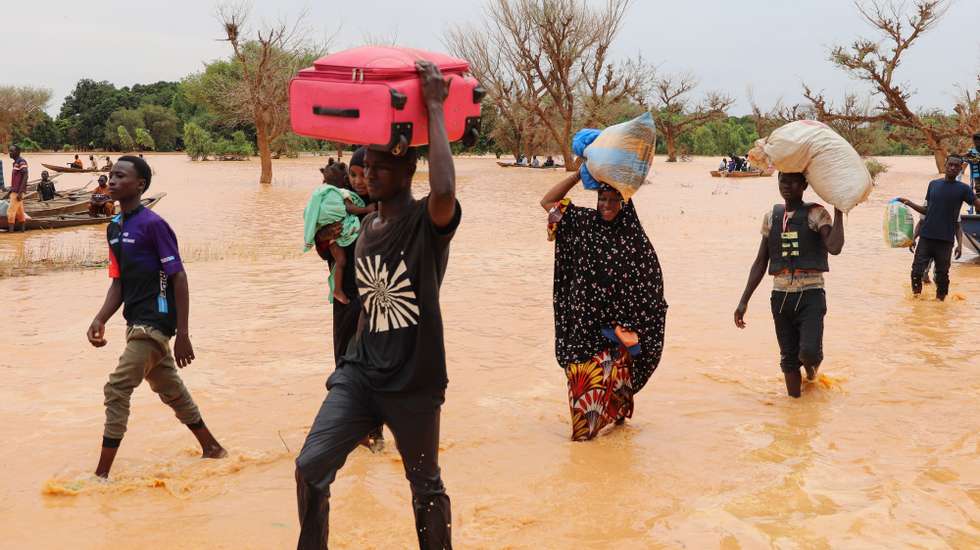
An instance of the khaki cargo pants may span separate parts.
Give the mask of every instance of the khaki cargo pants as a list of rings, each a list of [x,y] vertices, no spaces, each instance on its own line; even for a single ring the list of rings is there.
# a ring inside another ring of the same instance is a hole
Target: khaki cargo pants
[[[114,439],[121,439],[126,431],[130,408],[130,401],[133,391],[145,378],[154,392],[158,394],[162,402],[171,407],[180,421],[185,424],[193,424],[201,421],[200,412],[178,374],[177,367],[170,348],[169,337],[154,327],[135,325],[127,328],[126,336],[127,344],[116,369],[110,376],[104,388],[106,413],[104,437]]]

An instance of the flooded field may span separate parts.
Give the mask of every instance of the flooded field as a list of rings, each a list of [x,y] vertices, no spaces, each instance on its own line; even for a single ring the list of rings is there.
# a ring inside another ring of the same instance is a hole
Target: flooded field
[[[950,300],[911,299],[908,250],[885,248],[881,226],[886,201],[901,194],[920,202],[935,168],[930,158],[892,158],[870,201],[848,215],[844,253],[830,260],[823,378],[796,401],[785,396],[765,281],[749,306],[746,331],[734,328],[731,318],[758,245],[762,213],[779,200],[775,178],[719,179],[708,176],[718,158],[669,165],[658,158],[653,183],[634,197],[642,220],[660,256],[670,308],[663,363],[637,399],[633,420],[588,443],[571,443],[564,375],[554,360],[551,297],[553,255],[538,199],[563,173],[498,167],[491,159],[458,159],[459,196],[464,212],[442,293],[450,382],[442,423],[442,468],[453,507],[454,544],[463,549],[666,548],[974,548],[980,546],[980,262],[970,250],[952,267]],[[105,260],[104,226],[0,236],[0,274],[0,294],[6,319],[0,352],[0,404],[6,444],[0,451],[0,548],[290,548],[298,533],[292,463],[324,394],[324,381],[333,368],[326,268],[313,253],[302,255],[302,210],[323,158],[276,161],[274,186],[257,185],[258,162],[192,163],[182,156],[147,155],[156,172],[151,191],[168,193],[156,209],[176,230],[185,259],[191,291],[191,334],[198,360],[182,373],[208,424],[232,455],[225,461],[200,461],[193,437],[144,384],[135,391],[130,425],[109,484],[92,481],[103,424],[102,387],[123,348],[124,322],[119,315],[109,323],[107,348],[89,347],[83,333],[100,305],[109,281],[104,268],[64,269]],[[412,548],[415,542],[409,490],[397,452],[392,445],[381,455],[355,450],[333,486],[331,547],[355,549]],[[43,162],[67,162],[63,155],[27,155],[34,178]],[[60,189],[86,184],[89,175],[67,175],[58,179]],[[572,199],[592,207],[595,196],[577,188]],[[423,172],[415,195],[427,190]],[[58,270],[33,264],[47,258]]]

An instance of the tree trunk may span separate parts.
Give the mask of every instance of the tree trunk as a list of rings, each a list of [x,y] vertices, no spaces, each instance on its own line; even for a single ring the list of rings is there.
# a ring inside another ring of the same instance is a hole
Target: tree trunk
[[[272,184],[272,157],[267,125],[266,125],[263,114],[259,114],[256,118],[256,135],[261,165],[260,184]]]
[[[931,136],[927,136],[927,141],[930,149],[933,153],[936,167],[939,174],[943,174],[945,171],[945,165],[948,154],[946,148]]]
[[[665,141],[666,139],[667,155],[668,155],[667,162],[677,162],[677,153],[675,140],[675,136],[673,132],[668,130],[664,133]]]
[[[567,172],[571,172],[575,170],[575,157],[571,149],[570,142],[566,142],[561,144],[562,150],[562,155],[565,168]]]

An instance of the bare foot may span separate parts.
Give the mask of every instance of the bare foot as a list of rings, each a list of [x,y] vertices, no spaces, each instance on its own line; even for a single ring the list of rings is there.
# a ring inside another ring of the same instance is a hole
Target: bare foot
[[[202,455],[202,459],[219,459],[227,457],[228,455],[227,451],[219,445],[215,447],[211,447],[204,449]]]
[[[803,366],[806,373],[806,379],[811,382],[815,380],[818,372],[819,366],[815,367]]]

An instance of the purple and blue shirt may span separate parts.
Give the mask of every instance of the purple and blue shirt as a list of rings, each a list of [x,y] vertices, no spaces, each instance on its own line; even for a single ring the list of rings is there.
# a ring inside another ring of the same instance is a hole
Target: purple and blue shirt
[[[174,289],[170,282],[172,277],[183,270],[176,237],[173,231],[164,219],[151,210],[141,206],[132,212],[116,215],[108,225],[107,236],[109,247],[109,276],[121,281],[124,306],[123,313],[128,325],[149,325],[171,336],[176,332],[176,305]]]

